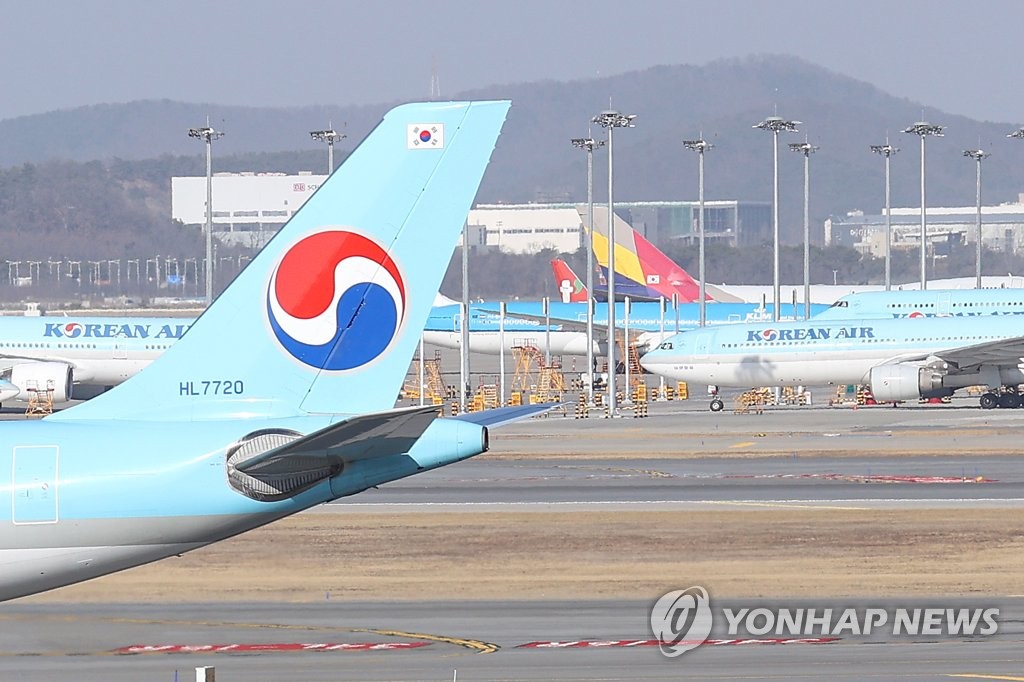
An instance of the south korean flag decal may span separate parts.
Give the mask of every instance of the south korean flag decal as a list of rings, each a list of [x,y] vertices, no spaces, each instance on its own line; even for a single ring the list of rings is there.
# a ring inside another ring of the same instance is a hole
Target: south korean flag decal
[[[443,149],[444,145],[444,124],[440,123],[419,123],[407,125],[407,145],[408,149]]]

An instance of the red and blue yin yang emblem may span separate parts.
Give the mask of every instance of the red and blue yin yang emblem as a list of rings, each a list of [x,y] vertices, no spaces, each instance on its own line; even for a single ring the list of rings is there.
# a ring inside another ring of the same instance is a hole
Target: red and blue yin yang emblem
[[[404,319],[406,307],[406,289],[404,279],[397,265],[380,245],[367,237],[349,231],[331,230],[307,236],[289,248],[272,274],[267,291],[267,313],[270,326],[282,347],[296,359],[314,368],[335,371],[351,370],[369,363],[384,353],[395,339]]]

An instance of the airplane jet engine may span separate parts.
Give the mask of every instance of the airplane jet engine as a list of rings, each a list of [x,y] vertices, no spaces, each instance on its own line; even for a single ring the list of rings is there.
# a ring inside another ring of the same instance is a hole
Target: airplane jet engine
[[[955,389],[943,385],[943,378],[946,373],[933,367],[899,363],[882,365],[872,368],[870,374],[870,385],[873,396],[880,402],[892,402],[927,398],[951,396]]]
[[[27,402],[32,398],[34,392],[52,391],[52,398],[54,403],[64,403],[70,401],[73,395],[73,369],[69,364],[61,362],[25,362],[14,365],[11,369],[7,378],[9,382],[19,389],[19,393],[12,397],[17,400]]]

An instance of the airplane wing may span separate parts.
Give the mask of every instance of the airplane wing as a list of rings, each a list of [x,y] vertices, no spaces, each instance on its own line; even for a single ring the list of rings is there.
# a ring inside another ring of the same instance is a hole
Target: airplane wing
[[[454,419],[492,428],[496,428],[538,415],[556,408],[560,407],[563,403],[544,403],[542,404],[517,406],[498,408],[472,413],[465,413],[453,418]]]
[[[75,370],[75,382],[82,382],[87,381],[92,378],[90,373],[86,372],[84,367],[78,361],[57,355],[42,357],[36,357],[26,356],[10,353],[4,353],[0,352],[0,371],[3,371],[17,364],[37,362],[41,363],[45,362],[62,363],[71,367]]]
[[[894,364],[925,361],[931,358],[937,358],[948,364],[951,370],[958,372],[974,371],[982,365],[1005,366],[1016,366],[1024,362],[1024,336],[990,341],[984,343],[927,353],[899,355],[882,364]]]
[[[542,325],[548,320],[553,331],[586,331],[586,322],[585,318],[582,320],[553,316],[546,317],[542,314],[536,314],[520,312],[514,312],[506,310],[506,317],[538,322]],[[496,316],[500,314],[499,307],[479,306],[479,309]],[[595,335],[599,331],[595,326]],[[509,334],[512,331],[506,330]]]
[[[413,407],[355,416],[247,459],[236,466],[237,470],[255,477],[259,477],[293,473],[298,465],[305,469],[313,462],[328,466],[361,460],[406,453],[439,414],[436,406]]]
[[[715,302],[724,303],[742,303],[747,302],[742,298],[730,293],[717,286],[705,283],[705,288],[706,292]]]

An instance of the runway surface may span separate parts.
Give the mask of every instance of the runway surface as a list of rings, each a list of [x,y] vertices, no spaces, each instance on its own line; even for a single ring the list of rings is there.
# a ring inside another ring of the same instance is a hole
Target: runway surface
[[[399,509],[403,506],[523,507],[561,505],[636,508],[721,508],[722,503],[768,503],[875,508],[912,506],[1017,507],[1024,505],[1024,467],[1020,463],[1016,434],[1024,432],[1024,410],[982,411],[967,397],[951,405],[878,406],[860,409],[817,407],[769,408],[763,415],[714,414],[697,401],[653,404],[647,419],[576,419],[551,416],[495,431],[489,454],[461,464],[392,483],[335,504]]]
[[[993,636],[843,636],[824,643],[792,641],[772,644],[722,638],[723,623],[716,621],[712,642],[671,660],[661,655],[648,625],[650,602],[469,602],[274,604],[65,607],[14,605],[3,609],[0,680],[72,678],[80,682],[192,679],[196,666],[215,666],[218,682],[238,680],[453,680],[584,680],[693,680],[810,679],[951,680],[963,675],[979,679],[1020,679],[1024,668],[1024,601],[1016,597],[996,600],[954,600],[949,605],[1001,608],[1000,631]],[[867,602],[830,603],[834,608],[863,607]]]
[[[216,665],[218,680],[453,680],[599,680],[874,679],[881,680],[1024,679],[1024,598],[1012,595],[971,599],[936,599],[932,604],[1001,609],[999,633],[991,636],[902,637],[844,637],[824,643],[727,641],[670,659],[659,653],[648,618],[657,593],[644,600],[565,600],[554,592],[545,600],[510,600],[497,593],[488,601],[385,600],[358,602],[325,599],[316,603],[135,604],[9,603],[0,605],[0,680],[191,680],[195,666]],[[913,509],[1003,508],[1016,515],[1024,502],[1024,467],[1019,463],[1024,410],[980,411],[969,398],[946,405],[862,408],[777,408],[760,415],[711,414],[703,401],[654,404],[649,419],[539,419],[494,432],[491,453],[477,459],[401,481],[328,505],[328,509],[410,514],[425,509],[471,514],[476,511],[655,509],[860,508]],[[832,601],[836,608],[871,605],[867,600]],[[267,570],[274,571],[273,550],[268,547]],[[891,597],[884,605],[905,606]],[[666,575],[667,584],[685,579]]]

